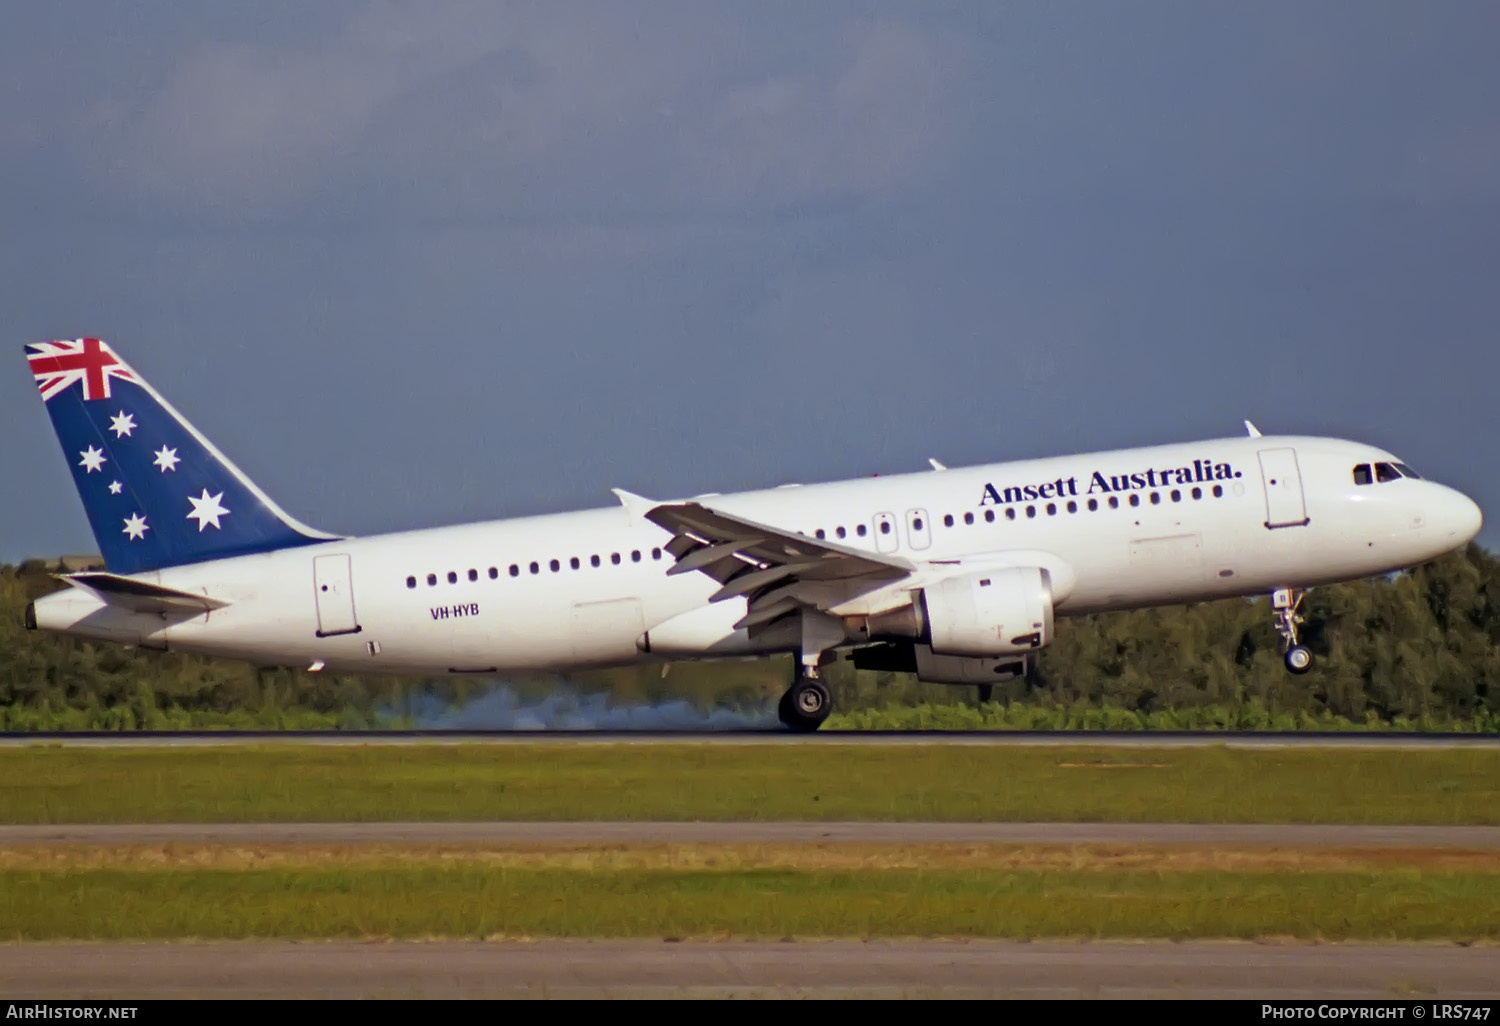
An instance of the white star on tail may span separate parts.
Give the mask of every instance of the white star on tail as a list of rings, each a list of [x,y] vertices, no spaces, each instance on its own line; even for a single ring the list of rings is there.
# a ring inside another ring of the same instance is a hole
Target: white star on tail
[[[88,474],[100,469],[107,460],[102,451],[90,445],[85,451],[80,452],[81,459],[78,465],[85,467]]]
[[[119,414],[112,418],[110,430],[114,431],[118,438],[130,435],[136,426],[132,415],[122,410]]]
[[[187,519],[198,519],[198,528],[201,533],[206,526],[210,525],[221,530],[220,516],[227,515],[230,511],[220,505],[223,495],[222,491],[216,495],[210,496],[205,487],[201,496],[197,498],[188,495],[188,500],[193,506],[192,512],[187,515]]]
[[[176,449],[170,449],[164,445],[161,449],[155,452],[156,459],[152,462],[164,473],[168,471],[175,471],[175,466],[181,460],[176,454]]]
[[[135,513],[129,518],[125,520],[123,532],[132,540],[143,539],[145,531],[149,530],[149,526],[142,515]]]
[[[109,490],[112,495],[117,495],[121,493],[122,489],[122,484],[120,481],[116,480],[109,485]]]

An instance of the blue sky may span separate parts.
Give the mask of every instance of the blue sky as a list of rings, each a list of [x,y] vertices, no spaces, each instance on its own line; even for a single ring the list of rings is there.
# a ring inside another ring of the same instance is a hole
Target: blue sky
[[[101,335],[293,515],[331,531],[364,533],[611,503],[610,485],[661,497],[921,468],[929,455],[956,464],[1236,434],[1247,416],[1267,432],[1331,434],[1374,442],[1475,497],[1499,524],[1500,242],[1500,7],[1491,3],[780,3],[364,2],[104,5],[67,0],[8,9],[0,39],[0,305],[16,351],[0,382],[0,560],[96,550],[20,352],[22,342]]]

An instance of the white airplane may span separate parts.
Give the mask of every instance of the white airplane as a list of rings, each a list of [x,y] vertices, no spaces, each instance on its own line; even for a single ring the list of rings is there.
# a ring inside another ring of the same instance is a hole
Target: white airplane
[[[1053,637],[1054,617],[1270,592],[1289,671],[1307,672],[1314,656],[1297,638],[1304,589],[1408,568],[1464,545],[1481,529],[1480,508],[1456,490],[1421,479],[1394,455],[1373,446],[1319,437],[1263,437],[1246,421],[1249,436],[951,469],[933,459],[931,471],[660,502],[616,489],[619,506],[359,538],[323,534],[290,518],[101,340],[81,338],[27,346],[28,360],[74,476],[107,569],[61,575],[70,587],[27,608],[27,627],[128,645],[338,671],[474,675],[791,653],[800,667],[780,703],[780,717],[792,730],[816,730],[833,706],[819,666],[847,651],[858,668],[909,670],[925,681],[988,687],[1021,674]]]

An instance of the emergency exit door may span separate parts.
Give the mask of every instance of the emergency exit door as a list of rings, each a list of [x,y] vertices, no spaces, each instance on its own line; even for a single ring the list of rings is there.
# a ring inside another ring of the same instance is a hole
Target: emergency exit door
[[[1300,472],[1294,448],[1262,450],[1258,454],[1266,500],[1267,512],[1265,526],[1270,529],[1304,525],[1308,523]]]
[[[314,557],[316,603],[318,616],[317,636],[322,637],[360,632],[361,628],[357,621],[352,590],[350,558],[347,554]]]
[[[926,509],[911,509],[906,512],[906,519],[908,542],[912,549],[919,550],[928,548],[931,542],[931,529]]]

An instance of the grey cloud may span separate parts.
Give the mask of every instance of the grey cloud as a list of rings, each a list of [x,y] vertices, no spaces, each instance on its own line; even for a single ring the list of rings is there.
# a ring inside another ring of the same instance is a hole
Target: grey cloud
[[[163,208],[235,219],[295,213],[303,203],[398,216],[404,210],[460,216],[546,212],[596,213],[615,200],[662,213],[722,209],[747,201],[771,205],[888,195],[940,162],[948,132],[942,106],[966,60],[957,38],[894,19],[852,15],[808,38],[787,39],[755,29],[759,12],[604,5],[581,15],[574,5],[374,4],[358,10],[340,29],[304,44],[210,40],[173,54],[165,80],[98,98],[77,131],[80,148],[109,152],[97,163],[96,185]]]
[[[685,138],[687,185],[724,204],[753,199],[781,205],[849,193],[861,198],[885,196],[944,160],[952,127],[944,109],[968,58],[961,43],[894,20],[853,23],[842,30],[827,62],[801,73],[791,73],[754,81],[729,91],[713,105],[702,127]]]

